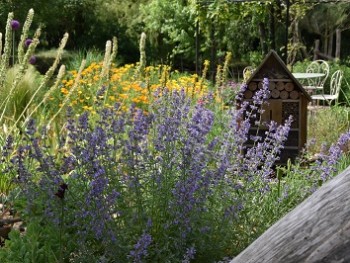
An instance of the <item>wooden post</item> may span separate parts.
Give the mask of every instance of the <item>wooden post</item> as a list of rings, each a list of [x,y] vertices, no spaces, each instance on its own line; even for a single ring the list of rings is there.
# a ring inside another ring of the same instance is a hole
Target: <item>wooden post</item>
[[[309,263],[324,262],[350,262],[350,197],[349,193],[350,185],[350,166],[347,169],[324,185],[303,202],[276,223],[241,253],[230,262],[233,263],[262,263],[281,262],[286,263],[305,262]]]
[[[338,61],[340,59],[341,43],[341,31],[340,29],[336,29],[336,44],[335,57]]]

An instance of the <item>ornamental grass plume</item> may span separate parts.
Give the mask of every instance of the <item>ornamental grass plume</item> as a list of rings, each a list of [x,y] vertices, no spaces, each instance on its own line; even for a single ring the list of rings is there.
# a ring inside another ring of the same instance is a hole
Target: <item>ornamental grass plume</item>
[[[105,52],[105,54],[102,67],[100,79],[104,80],[102,79],[108,78],[109,64],[111,56],[112,48],[112,43],[109,39],[106,43]]]
[[[202,90],[202,85],[206,78],[208,70],[210,65],[210,61],[209,60],[205,60],[203,64],[204,66],[201,77],[199,81],[199,89],[201,93]]]
[[[146,61],[146,53],[145,49],[146,45],[146,35],[143,31],[141,34],[139,47],[140,53],[139,69],[138,69],[140,76],[144,77],[145,73]]]
[[[3,54],[2,53],[2,43],[3,45],[2,40],[2,33],[0,33],[0,54]],[[0,62],[1,60],[1,55],[0,56]]]
[[[30,60],[31,59],[35,49],[39,43],[40,30],[39,28],[36,32],[37,37],[34,38],[33,41],[28,48],[26,53],[22,61],[19,65],[19,71],[16,76],[16,77],[13,82],[12,85],[11,89],[9,93],[9,98],[11,98],[12,93],[16,88],[21,79],[28,67],[28,64]]]
[[[6,73],[11,55],[12,39],[12,33],[11,20],[12,22],[14,16],[13,12],[12,12],[8,14],[8,15],[6,27],[4,44],[4,48],[3,52],[1,56],[0,71],[0,87],[2,87],[4,83],[6,77]]]
[[[27,75],[29,65],[28,64],[33,61],[32,57],[36,47],[39,43],[40,31],[40,27],[35,33],[33,38],[25,53],[24,50],[24,42],[28,35],[29,28],[32,22],[34,14],[33,9],[30,9],[27,16],[21,35],[21,42],[18,48],[18,63],[13,62],[13,67],[16,68],[16,74],[10,85],[8,82],[5,86],[6,75],[10,74],[9,72],[9,59],[11,52],[11,46],[13,49],[13,60],[15,56],[13,44],[14,44],[14,39],[11,40],[10,35],[11,30],[18,30],[20,26],[19,22],[17,20],[13,20],[13,13],[9,13],[7,22],[5,44],[4,51],[1,57],[0,70],[0,87],[3,87],[0,91],[5,94],[1,103],[0,108],[1,110],[0,121],[3,121],[6,112],[8,112],[7,108],[10,107],[11,109],[16,108],[16,112],[14,116],[6,116],[10,118],[15,117],[15,123],[18,122],[26,108],[25,107],[28,100],[24,96],[28,97],[29,93],[22,96],[24,98],[19,98],[21,92],[16,90],[22,88],[18,85],[26,81],[22,81],[23,77]],[[12,97],[16,94],[16,97]]]
[[[32,9],[31,8],[28,12],[27,17],[23,26],[22,32],[18,46],[18,63],[21,64],[24,58],[25,54],[24,47],[26,46],[28,47],[30,43],[28,45],[28,36],[29,30],[33,20],[34,14],[34,10]]]
[[[72,94],[74,94],[74,93],[77,88],[79,84],[79,81],[81,77],[81,74],[84,68],[85,68],[86,60],[83,60],[81,63],[79,70],[76,77],[74,81],[74,83],[70,91],[64,99],[62,103],[60,108],[58,109],[54,115],[49,121],[47,125],[47,128],[49,128],[54,119],[59,115],[63,108],[67,105],[70,100]]]
[[[232,53],[230,52],[226,52],[225,60],[224,61],[224,65],[222,71],[221,78],[220,82],[221,80],[221,85],[224,85],[227,81],[229,73],[229,65],[232,59]]]
[[[22,93],[17,91],[20,87],[18,87],[21,83],[25,83],[25,81],[22,81],[23,77],[27,75],[31,75],[34,76],[34,74],[30,74],[30,70],[28,74],[27,74],[29,66],[28,61],[30,56],[34,51],[36,47],[39,42],[37,38],[35,38],[32,43],[29,47],[23,60],[21,64],[14,65],[12,70],[16,70],[16,75],[15,73],[14,78],[10,78],[11,82],[3,83],[0,92],[4,94],[3,98],[4,98],[0,105],[1,114],[0,118],[0,122],[3,120],[8,107],[10,107],[13,109],[14,105],[18,104],[19,101],[23,100],[21,107],[17,107],[15,116],[10,116],[10,118],[16,117],[17,119],[15,121],[17,124],[17,120],[22,117],[22,113],[26,110],[26,104],[29,100],[21,98],[17,95]],[[11,75],[10,69],[6,69],[6,75]],[[23,96],[28,96],[25,91],[26,90],[21,89],[24,91]],[[8,80],[6,76],[5,80]],[[16,97],[12,97],[16,94]]]
[[[218,92],[218,90],[221,84],[222,75],[223,71],[222,73],[222,67],[223,66],[219,65],[217,67],[215,78],[215,91]]]
[[[23,127],[25,127],[30,119],[31,119],[32,115],[40,108],[42,104],[46,103],[54,91],[55,91],[62,81],[63,78],[65,74],[65,66],[63,65],[61,65],[56,78],[54,85],[52,85],[50,89],[45,93],[43,99],[38,103],[34,109],[30,111],[30,112],[26,117],[26,118],[23,123]]]
[[[55,59],[53,63],[46,73],[40,84],[31,97],[25,108],[22,112],[20,116],[16,121],[15,125],[20,121],[21,117],[25,114],[27,110],[31,105],[36,96],[41,89],[46,86],[49,81],[52,77],[60,62],[64,49],[69,37],[68,33],[65,33],[60,43]],[[40,35],[41,29],[40,31],[40,27],[36,32],[34,36],[33,42],[38,43],[38,39]],[[31,43],[26,54],[24,61],[28,61],[28,57],[30,53],[29,49],[30,49],[33,44],[34,43]]]
[[[117,37],[113,37],[112,42],[112,50],[111,54],[107,63],[108,71],[109,72],[111,68],[112,64],[115,59],[117,55],[118,49],[118,42]]]

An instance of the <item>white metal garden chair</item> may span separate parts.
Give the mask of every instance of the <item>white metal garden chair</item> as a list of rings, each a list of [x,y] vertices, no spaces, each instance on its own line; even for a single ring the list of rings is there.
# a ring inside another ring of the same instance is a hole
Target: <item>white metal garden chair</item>
[[[319,101],[323,101],[323,102],[327,101],[328,105],[332,105],[330,104],[334,101],[337,102],[339,97],[341,85],[341,83],[343,76],[343,71],[341,70],[336,70],[332,75],[330,83],[330,93],[328,94],[316,94],[311,96],[312,100]]]
[[[311,62],[308,66],[306,70],[307,73],[322,73],[325,75],[324,76],[316,78],[312,78],[308,79],[307,84],[303,87],[307,90],[313,90],[315,94],[320,93],[322,94],[324,91],[324,85],[329,75],[329,69],[330,71],[329,64],[324,60],[316,60]]]

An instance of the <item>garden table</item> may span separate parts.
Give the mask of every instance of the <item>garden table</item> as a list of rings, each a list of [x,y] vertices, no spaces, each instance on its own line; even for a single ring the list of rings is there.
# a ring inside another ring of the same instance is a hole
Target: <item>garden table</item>
[[[315,78],[325,77],[325,73],[312,73],[302,72],[300,73],[292,73],[295,78],[299,80],[305,80]],[[322,90],[322,87],[320,86],[306,86],[305,89],[309,91],[318,90]]]

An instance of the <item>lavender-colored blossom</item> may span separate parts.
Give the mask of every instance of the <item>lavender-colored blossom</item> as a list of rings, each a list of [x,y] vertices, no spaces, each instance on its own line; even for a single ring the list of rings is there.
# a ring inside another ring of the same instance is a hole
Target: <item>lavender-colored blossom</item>
[[[37,60],[36,56],[32,55],[29,59],[29,63],[33,65],[35,64]]]
[[[135,245],[132,251],[130,251],[129,257],[131,258],[134,263],[138,263],[142,262],[142,259],[148,256],[148,247],[151,245],[152,241],[152,237],[151,235],[147,233],[143,233]]]
[[[5,141],[5,145],[4,145],[1,150],[2,161],[4,161],[3,158],[8,157],[11,153],[11,152],[13,149],[13,138],[11,135],[7,137]]]
[[[285,125],[279,126],[272,120],[268,125],[269,130],[265,134],[264,138],[262,138],[262,141],[257,142],[253,147],[247,150],[245,157],[245,161],[250,172],[250,173],[257,174],[263,179],[268,179],[273,172],[272,168],[275,163],[279,158],[279,155],[284,146],[284,144],[287,139],[291,124],[293,120],[291,116],[286,120]]]
[[[328,151],[325,150],[321,152],[315,166],[314,165],[313,170],[318,174],[320,174],[320,179],[323,183],[324,182],[330,178],[332,174],[333,174],[337,171],[337,167],[336,166],[340,158],[344,151],[348,148],[350,140],[350,132],[348,132],[343,134],[339,137],[338,141],[329,147]]]
[[[29,45],[34,41],[32,39],[28,38],[27,38],[24,43],[25,47],[29,47]]]
[[[194,259],[196,254],[196,250],[194,246],[191,247],[186,249],[186,254],[185,254],[183,259],[182,262],[183,263],[190,263],[192,259]]]
[[[27,126],[26,127],[26,134],[30,135],[28,136],[33,136],[36,131],[36,126],[35,121],[34,119],[30,119],[28,122]]]
[[[11,26],[13,30],[18,30],[20,27],[20,22],[17,20],[12,20],[11,22]]]

